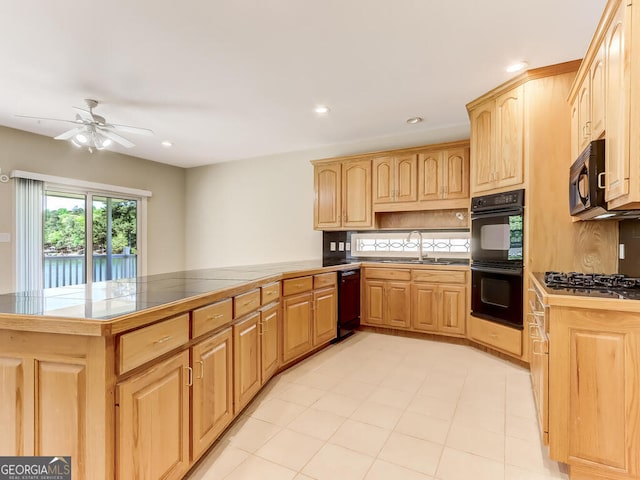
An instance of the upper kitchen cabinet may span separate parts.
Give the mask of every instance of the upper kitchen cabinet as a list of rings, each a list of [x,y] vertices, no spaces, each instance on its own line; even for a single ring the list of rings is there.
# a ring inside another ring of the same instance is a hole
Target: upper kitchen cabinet
[[[514,188],[524,184],[524,86],[520,84],[511,88],[495,90],[467,105],[471,124],[471,158],[473,159],[471,171],[471,193],[502,189],[504,187]]]
[[[419,202],[462,199],[469,200],[469,148],[467,146],[443,150],[428,151],[418,155],[418,198]]]
[[[314,169],[314,188],[315,192],[314,213],[314,228],[321,230],[336,230],[354,228],[363,229],[372,227],[371,190],[371,160],[340,161],[315,164]]]
[[[568,96],[571,107],[571,161],[575,160],[590,141],[605,138],[605,197],[609,209],[640,209],[640,139],[636,133],[640,125],[640,85],[631,79],[640,76],[640,62],[631,60],[640,54],[640,39],[631,32],[640,28],[640,9],[629,0],[609,0]]]
[[[404,154],[406,155],[386,156],[373,159],[373,204],[387,204],[413,202],[417,201],[417,156],[414,154]]]

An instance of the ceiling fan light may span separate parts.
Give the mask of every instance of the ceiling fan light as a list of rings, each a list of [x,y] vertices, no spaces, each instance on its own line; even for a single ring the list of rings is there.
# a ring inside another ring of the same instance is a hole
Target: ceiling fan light
[[[83,147],[83,145],[78,142],[75,138],[72,138],[71,141],[71,143],[75,146],[79,148]]]
[[[102,147],[107,147],[111,145],[113,143],[111,139],[107,138],[104,138],[102,141]]]
[[[80,133],[75,136],[75,140],[76,140],[81,144],[86,144],[88,140],[87,136],[81,133]]]

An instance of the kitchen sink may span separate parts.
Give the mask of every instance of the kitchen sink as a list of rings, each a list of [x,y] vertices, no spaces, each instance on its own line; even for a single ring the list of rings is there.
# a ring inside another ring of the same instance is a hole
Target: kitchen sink
[[[380,263],[398,263],[409,264],[432,265],[449,265],[454,262],[448,261],[442,261],[434,259],[423,259],[425,260],[409,259],[406,260],[402,259],[394,259],[392,260],[381,260]]]

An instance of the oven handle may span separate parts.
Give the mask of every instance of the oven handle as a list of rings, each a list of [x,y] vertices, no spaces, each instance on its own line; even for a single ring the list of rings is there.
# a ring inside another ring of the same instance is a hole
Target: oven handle
[[[472,212],[471,218],[472,220],[477,219],[489,218],[508,215],[523,215],[525,209],[521,208],[516,209],[510,208],[511,209],[494,210],[482,212]]]
[[[470,268],[475,271],[491,273],[496,273],[515,276],[523,276],[523,269],[521,268],[512,269],[506,268],[495,267],[475,265],[472,264]]]

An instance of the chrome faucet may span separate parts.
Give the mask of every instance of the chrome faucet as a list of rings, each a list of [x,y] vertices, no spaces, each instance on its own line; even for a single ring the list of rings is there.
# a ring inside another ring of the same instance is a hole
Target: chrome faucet
[[[419,231],[415,230],[410,232],[407,238],[407,242],[411,242],[411,238],[414,233],[418,235],[419,239],[418,252],[418,260],[421,261],[423,260],[423,240],[422,233]]]

